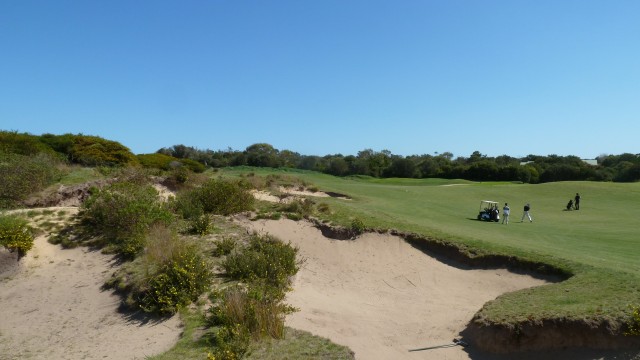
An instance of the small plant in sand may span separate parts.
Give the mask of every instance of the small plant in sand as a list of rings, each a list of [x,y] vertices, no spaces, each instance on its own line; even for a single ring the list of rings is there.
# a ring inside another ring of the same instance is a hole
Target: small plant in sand
[[[15,216],[8,216],[0,215],[0,245],[12,252],[16,251],[18,254],[18,259],[22,258],[33,246],[34,238],[26,220],[20,218]]]

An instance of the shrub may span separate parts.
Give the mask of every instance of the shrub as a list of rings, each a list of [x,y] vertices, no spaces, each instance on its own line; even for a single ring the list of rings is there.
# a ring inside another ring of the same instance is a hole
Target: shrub
[[[253,209],[254,198],[245,185],[239,182],[212,179],[204,184],[199,188],[194,189],[188,196],[193,196],[192,200],[197,201],[205,212],[222,215],[228,215]]]
[[[198,235],[202,236],[206,235],[210,233],[213,227],[211,221],[208,214],[202,214],[201,216],[190,220],[189,223],[189,233]]]
[[[213,255],[217,257],[230,254],[235,248],[236,246],[236,241],[232,238],[224,238],[221,240],[219,240],[215,242],[216,247],[213,252]]]
[[[55,158],[50,155],[42,153],[37,155],[29,156],[0,152],[0,208],[7,208],[16,206],[29,195],[43,189],[50,184],[61,177],[63,173],[59,168],[60,162]]]
[[[249,347],[250,339],[247,329],[242,327],[241,324],[235,324],[231,325],[226,325],[222,326],[215,332],[211,338],[212,342],[216,347],[213,354],[209,354],[208,359],[221,360],[236,360],[241,359]]]
[[[246,246],[234,253],[230,253],[222,264],[228,276],[237,280],[243,280],[245,284],[229,288],[221,293],[216,292],[212,304],[207,314],[207,324],[218,328],[212,339],[216,348],[214,358],[235,359],[242,357],[246,351],[251,338],[256,339],[267,336],[281,339],[284,335],[284,321],[286,314],[296,310],[282,302],[289,283],[289,278],[297,272],[300,264],[296,259],[297,249],[273,237],[253,234]]]
[[[162,315],[175,313],[179,307],[185,306],[194,301],[208,288],[212,275],[206,262],[196,244],[180,238],[169,228],[161,224],[153,227],[145,238],[147,246],[143,255],[120,270],[106,285],[128,293],[126,302],[129,306],[142,309],[143,311]]]
[[[251,288],[245,288],[237,286],[223,292],[219,301],[215,302],[209,310],[209,315],[208,320],[210,325],[217,326],[227,326],[236,324],[240,324],[253,339],[258,339],[265,336],[269,336],[275,338],[282,338],[284,334],[284,323],[285,315],[290,312],[291,308],[276,300],[258,296],[253,293]]]
[[[121,166],[138,164],[138,160],[132,152],[128,148],[117,142],[105,139],[96,136],[76,135],[73,138],[73,143],[69,151],[69,157],[72,162],[81,164],[87,166]]]
[[[628,329],[625,333],[625,335],[634,336],[640,336],[640,306],[631,306],[632,313],[631,314],[631,319],[628,321],[627,326],[628,324]]]
[[[171,222],[172,216],[168,209],[158,200],[158,193],[152,186],[126,182],[119,182],[110,185],[101,190],[95,190],[89,198],[83,203],[79,216],[90,232],[103,237],[107,245],[113,246],[118,253],[128,258],[134,258],[144,247],[145,236],[151,225],[160,222],[167,224]]]
[[[170,206],[176,214],[187,220],[191,220],[196,219],[202,216],[204,212],[203,206],[200,200],[196,191],[184,191],[178,193],[174,199],[170,201]]]
[[[247,282],[255,282],[262,283],[280,290],[285,289],[289,284],[289,277],[298,272],[299,264],[296,259],[298,249],[282,242],[276,238],[269,235],[262,236],[255,234],[250,237],[247,247],[236,253],[232,253],[223,261],[222,266],[228,276],[240,280]]]
[[[18,259],[22,258],[33,246],[34,238],[32,233],[27,224],[27,221],[14,216],[8,216],[0,215],[0,245],[12,252],[17,251],[18,255]]]
[[[23,155],[33,155],[44,152],[53,155],[54,152],[52,148],[45,143],[41,142],[40,137],[26,133],[19,133],[15,131],[0,131],[0,151]]]
[[[172,156],[160,153],[154,153],[152,154],[142,154],[136,155],[136,157],[142,166],[146,168],[152,168],[164,170],[171,170],[170,164],[175,161],[179,161],[180,160]]]

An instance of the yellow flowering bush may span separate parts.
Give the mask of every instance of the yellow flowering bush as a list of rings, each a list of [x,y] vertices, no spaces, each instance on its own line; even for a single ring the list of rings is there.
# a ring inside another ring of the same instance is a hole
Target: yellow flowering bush
[[[632,312],[631,316],[631,320],[629,321],[628,326],[629,328],[625,334],[628,335],[634,335],[639,336],[640,334],[640,306],[631,306]]]
[[[25,255],[33,247],[34,237],[25,220],[19,218],[14,216],[0,216],[0,244],[12,252],[17,251],[19,259]]]

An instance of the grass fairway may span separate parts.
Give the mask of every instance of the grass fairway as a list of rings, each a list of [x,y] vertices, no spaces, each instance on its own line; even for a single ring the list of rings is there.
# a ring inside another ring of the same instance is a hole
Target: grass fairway
[[[481,310],[480,317],[492,323],[510,323],[553,318],[588,320],[626,321],[630,315],[629,305],[640,305],[640,241],[636,209],[640,203],[640,183],[563,182],[542,184],[477,183],[460,180],[422,179],[376,179],[364,177],[339,178],[314,172],[282,169],[232,168],[218,172],[223,176],[237,176],[251,172],[258,176],[273,174],[298,177],[322,190],[345,194],[353,199],[348,201],[335,198],[317,200],[329,204],[333,212],[329,217],[334,223],[348,225],[353,216],[362,219],[367,227],[409,231],[470,247],[477,253],[514,255],[524,259],[547,263],[574,275],[568,280],[552,285],[507,294],[488,304]],[[511,208],[511,220],[509,225],[476,221],[480,200],[508,202]],[[580,211],[565,211],[565,205],[577,192],[582,195]],[[520,223],[524,205],[529,202],[534,223]]]

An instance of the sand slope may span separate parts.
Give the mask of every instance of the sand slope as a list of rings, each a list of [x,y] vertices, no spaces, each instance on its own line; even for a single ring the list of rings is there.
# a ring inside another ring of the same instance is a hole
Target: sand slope
[[[0,359],[142,359],[146,356],[166,351],[176,343],[181,332],[181,324],[178,316],[160,322],[140,321],[117,312],[121,299],[109,290],[104,291],[100,288],[115,269],[112,257],[82,248],[63,250],[60,246],[49,244],[43,236],[36,239],[34,248],[21,260],[17,268],[15,256],[1,249],[0,259],[2,272],[0,272]]]
[[[464,270],[441,263],[412,247],[399,237],[377,234],[366,234],[353,241],[329,240],[309,223],[286,220],[272,221],[244,222],[252,230],[269,233],[300,248],[300,255],[307,260],[295,280],[294,289],[288,297],[288,303],[301,309],[287,319],[287,325],[329,338],[337,343],[349,346],[355,353],[357,359],[469,359],[470,355],[460,347],[454,347],[415,352],[407,350],[450,343],[483,304],[506,292],[546,284],[540,279],[511,273],[505,270]]]

